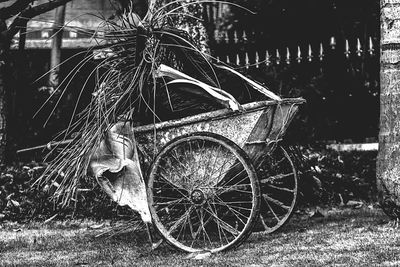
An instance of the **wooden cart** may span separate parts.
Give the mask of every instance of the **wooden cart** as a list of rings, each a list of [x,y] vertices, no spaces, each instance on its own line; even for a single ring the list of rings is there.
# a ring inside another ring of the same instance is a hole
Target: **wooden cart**
[[[278,229],[288,220],[296,204],[297,190],[297,176],[295,166],[286,151],[278,144],[303,100],[299,98],[279,101],[268,101],[256,102],[244,105],[244,111],[234,111],[225,109],[188,117],[178,120],[137,127],[134,130],[142,160],[143,169],[147,170],[147,190],[150,209],[155,228],[168,243],[181,250],[191,252],[207,250],[213,252],[218,252],[237,246],[249,236],[253,227],[259,219],[268,233]]]

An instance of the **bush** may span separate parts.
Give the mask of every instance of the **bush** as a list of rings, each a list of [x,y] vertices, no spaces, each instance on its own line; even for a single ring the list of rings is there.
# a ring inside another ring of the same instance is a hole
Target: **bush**
[[[0,174],[0,220],[4,220],[21,221],[35,219],[39,220],[46,219],[56,214],[58,218],[67,218],[72,216],[76,218],[90,218],[97,219],[112,218],[116,216],[127,216],[133,212],[123,207],[118,207],[102,192],[98,186],[91,187],[89,191],[84,191],[78,195],[77,202],[72,202],[71,206],[62,207],[51,199],[53,187],[58,185],[55,183],[46,185],[42,187],[34,185],[34,182],[44,169],[44,165],[34,162],[27,164],[10,166],[3,169]]]
[[[339,152],[322,148],[302,148],[301,151],[303,158],[301,163],[297,160],[300,173],[299,183],[301,200],[301,204],[344,204],[349,200],[376,201],[377,190],[376,187],[376,162],[377,151],[365,152]]]
[[[299,205],[331,205],[344,204],[349,200],[376,201],[376,189],[375,168],[376,152],[338,152],[314,146],[314,147],[289,147],[299,172]],[[27,164],[21,164],[8,167],[2,170],[0,174],[0,220],[24,221],[33,219],[40,220],[46,219],[56,214],[59,219],[71,217],[78,218],[107,219],[118,217],[131,217],[133,212],[126,207],[120,207],[113,203],[106,194],[102,192],[99,186],[90,184],[81,184],[86,189],[80,193],[76,202],[67,207],[61,207],[50,200],[52,189],[57,184],[51,184],[41,188],[32,185],[36,177],[41,174],[44,166],[35,162]]]

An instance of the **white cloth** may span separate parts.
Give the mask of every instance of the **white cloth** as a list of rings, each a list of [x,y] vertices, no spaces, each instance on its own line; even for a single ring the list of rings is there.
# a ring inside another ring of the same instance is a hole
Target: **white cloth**
[[[120,123],[116,124],[108,131],[95,152],[91,157],[90,167],[90,171],[107,194],[116,202],[122,206],[128,205],[131,208],[139,213],[144,222],[151,222],[151,216],[149,211],[145,184],[141,170],[132,127],[127,123]]]

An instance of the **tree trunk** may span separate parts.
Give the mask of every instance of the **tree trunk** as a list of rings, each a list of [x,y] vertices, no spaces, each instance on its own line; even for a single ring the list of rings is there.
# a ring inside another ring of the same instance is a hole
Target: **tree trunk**
[[[118,17],[119,16],[125,12],[129,11],[130,7],[133,6],[133,11],[137,14],[142,18],[146,15],[148,9],[149,1],[151,0],[111,0],[111,2],[115,8],[117,12]]]
[[[51,51],[50,68],[49,82],[49,86],[54,88],[54,89],[58,87],[60,80],[59,75],[61,59],[61,51],[63,32],[63,28],[65,20],[65,14],[66,4],[57,8],[56,10],[53,34]]]
[[[386,214],[392,218],[400,218],[400,118],[400,0],[381,0],[381,81],[380,104],[381,108],[380,115],[379,149],[377,163],[377,183],[380,203]]]
[[[8,111],[7,107],[6,74],[6,67],[8,54],[10,46],[10,43],[6,36],[2,34],[7,28],[5,21],[0,21],[0,166],[4,166],[7,162],[7,117]]]

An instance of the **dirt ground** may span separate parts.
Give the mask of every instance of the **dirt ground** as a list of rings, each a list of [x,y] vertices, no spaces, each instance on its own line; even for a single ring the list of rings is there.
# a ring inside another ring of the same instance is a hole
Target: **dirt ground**
[[[164,243],[156,251],[152,251],[144,233],[140,231],[127,231],[122,229],[113,235],[97,236],[108,231],[110,222],[76,221],[55,221],[45,224],[36,222],[24,225],[10,222],[0,225],[0,266],[254,266],[372,266],[400,266],[400,231],[388,224],[389,220],[378,207],[364,205],[360,208],[341,207],[320,209],[306,209],[296,213],[285,227],[277,233],[268,235],[262,232],[255,232],[237,249],[217,254],[205,255],[202,260],[196,259],[191,255],[176,251]]]

